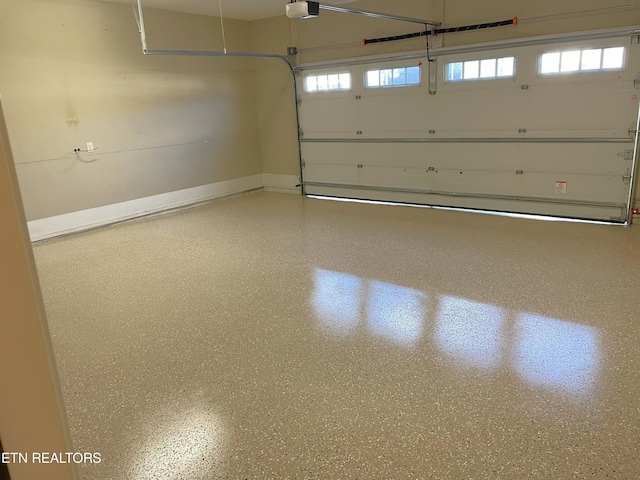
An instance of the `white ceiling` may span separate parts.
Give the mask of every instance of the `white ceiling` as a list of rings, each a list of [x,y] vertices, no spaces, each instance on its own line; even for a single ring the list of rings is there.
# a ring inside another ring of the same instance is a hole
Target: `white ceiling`
[[[223,17],[228,18],[249,21],[257,20],[274,16],[285,15],[285,6],[291,0],[142,0],[142,6],[148,8],[155,8],[190,13],[214,16],[219,16],[219,1],[222,2]],[[130,4],[132,0],[99,0],[105,2],[123,4]],[[331,0],[326,3],[336,4],[350,3],[356,0]]]

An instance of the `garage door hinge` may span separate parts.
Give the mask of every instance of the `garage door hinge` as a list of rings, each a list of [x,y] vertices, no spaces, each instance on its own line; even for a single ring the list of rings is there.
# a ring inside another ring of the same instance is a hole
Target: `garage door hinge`
[[[634,88],[636,89],[640,89],[640,72],[638,72],[634,79]]]
[[[301,129],[300,127],[298,132],[299,138],[303,138],[304,136],[304,132],[302,128]]]
[[[627,170],[623,176],[623,183],[627,184],[630,182],[631,178],[631,173],[629,169],[627,169]]]
[[[634,155],[634,151],[629,149],[630,150],[625,150],[624,152],[618,153],[618,157],[623,157],[625,161],[626,160],[633,160]]]
[[[306,163],[304,159],[301,160],[301,165],[303,169],[306,167]]]

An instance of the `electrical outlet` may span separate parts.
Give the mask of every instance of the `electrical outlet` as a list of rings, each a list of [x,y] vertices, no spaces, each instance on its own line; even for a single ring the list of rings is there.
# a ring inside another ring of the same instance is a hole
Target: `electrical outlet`
[[[94,147],[93,142],[88,142],[86,143],[87,149],[87,151],[90,152],[94,150]]]

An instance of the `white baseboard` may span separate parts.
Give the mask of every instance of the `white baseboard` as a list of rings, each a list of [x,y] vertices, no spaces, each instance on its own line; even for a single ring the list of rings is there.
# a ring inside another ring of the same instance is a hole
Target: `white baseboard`
[[[283,193],[300,193],[299,181],[299,177],[295,175],[265,174],[262,174],[262,182],[265,190],[267,191]]]
[[[137,199],[129,201],[70,213],[41,219],[28,222],[29,233],[32,242],[102,226],[137,217],[177,208],[213,199],[219,197],[235,194],[263,187],[263,174],[259,174],[240,178]],[[284,183],[282,188],[286,189],[288,184]]]

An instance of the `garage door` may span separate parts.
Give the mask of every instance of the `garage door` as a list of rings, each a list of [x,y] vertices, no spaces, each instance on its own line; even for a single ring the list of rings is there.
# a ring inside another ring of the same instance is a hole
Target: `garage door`
[[[628,35],[610,38],[596,38],[567,41],[555,39],[516,45],[496,45],[447,51],[430,59],[410,56],[338,64],[303,66],[299,77],[303,186],[306,194],[547,215],[621,222],[626,221],[638,117],[638,90],[634,81],[639,71],[637,38]]]

